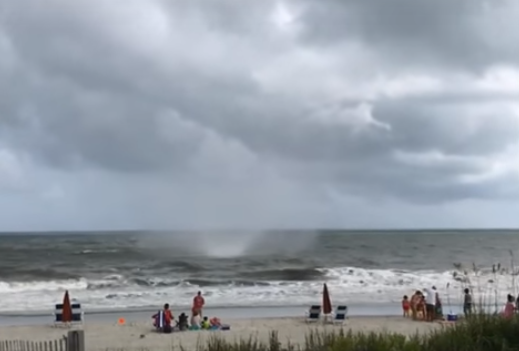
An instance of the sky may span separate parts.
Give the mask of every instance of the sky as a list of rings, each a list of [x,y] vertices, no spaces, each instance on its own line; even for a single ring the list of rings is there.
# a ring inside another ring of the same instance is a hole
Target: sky
[[[333,0],[261,1],[151,0],[101,1],[96,0],[0,0],[0,231],[41,230],[283,228],[519,228],[519,1],[513,0]]]

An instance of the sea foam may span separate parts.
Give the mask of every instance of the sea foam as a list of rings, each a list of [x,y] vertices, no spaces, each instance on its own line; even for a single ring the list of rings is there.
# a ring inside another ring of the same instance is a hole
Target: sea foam
[[[215,307],[232,306],[296,306],[320,303],[322,284],[327,283],[334,303],[357,304],[399,303],[404,294],[409,295],[414,291],[435,285],[446,303],[457,304],[461,302],[463,288],[468,286],[467,278],[462,275],[455,276],[452,271],[439,272],[429,271],[413,271],[382,269],[368,269],[353,267],[320,268],[323,274],[322,280],[294,281],[245,282],[231,280],[225,281],[184,280],[172,278],[168,280],[160,277],[152,277],[143,283],[115,274],[107,276],[102,279],[85,279],[20,282],[0,282],[0,312],[11,311],[23,311],[49,309],[62,298],[64,290],[69,290],[72,296],[82,302],[86,309],[106,309],[135,308],[160,305],[167,302],[173,305],[189,305],[194,294],[201,289],[206,297],[207,304]],[[500,302],[504,300],[506,294],[514,292],[511,277],[506,275],[496,275],[489,272],[469,277],[475,290],[476,298],[483,297]]]

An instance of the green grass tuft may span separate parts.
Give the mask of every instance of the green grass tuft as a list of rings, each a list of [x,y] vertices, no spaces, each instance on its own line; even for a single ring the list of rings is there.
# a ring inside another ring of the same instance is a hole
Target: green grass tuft
[[[253,336],[234,342],[230,342],[216,336],[212,337],[205,343],[199,344],[196,351],[488,351],[519,350],[519,317],[508,320],[494,315],[475,315],[470,318],[453,326],[448,326],[432,332],[426,335],[415,335],[410,337],[394,333],[355,333],[343,330],[333,332],[313,331],[306,335],[304,345],[288,345],[279,340],[277,332],[271,332],[268,343],[259,342],[257,338]]]

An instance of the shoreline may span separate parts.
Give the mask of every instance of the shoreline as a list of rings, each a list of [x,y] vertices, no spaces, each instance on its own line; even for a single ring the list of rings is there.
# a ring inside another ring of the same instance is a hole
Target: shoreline
[[[361,315],[373,315],[374,310],[390,311],[389,315],[397,316],[401,314],[400,302],[386,302],[382,303],[378,302],[364,302],[360,303],[356,302],[350,302],[336,301],[332,299],[332,305],[347,305],[350,312],[355,311]],[[209,305],[203,310],[220,311],[237,310],[235,311],[250,310],[256,311],[261,310],[307,310],[310,306],[310,304],[278,305],[269,304],[267,305]],[[153,313],[162,308],[161,302],[156,305],[152,305],[133,307],[108,309],[104,308],[83,308],[84,313],[90,315],[96,315],[120,313],[142,313],[146,312]],[[55,311],[53,308],[32,311],[28,310],[12,310],[0,311],[0,318],[9,317],[32,317],[47,316]],[[184,311],[191,310],[191,305],[176,305],[173,303],[169,303],[171,309],[175,311]],[[450,305],[446,305],[444,308],[462,311],[462,303],[455,303]],[[322,302],[318,300],[312,303],[313,304],[319,304]]]

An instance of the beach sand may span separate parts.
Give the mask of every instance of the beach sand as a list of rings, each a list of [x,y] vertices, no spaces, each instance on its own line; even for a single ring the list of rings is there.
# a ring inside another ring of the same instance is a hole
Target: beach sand
[[[319,323],[306,323],[304,318],[267,318],[227,320],[221,321],[232,326],[230,331],[197,331],[175,332],[171,334],[157,334],[151,326],[151,320],[136,322],[130,322],[125,325],[119,325],[112,323],[86,323],[82,328],[85,332],[86,351],[126,349],[131,350],[178,350],[181,344],[186,350],[195,350],[197,343],[207,341],[208,337],[215,336],[222,337],[230,341],[242,339],[247,339],[251,336],[256,337],[261,341],[268,342],[269,333],[274,330],[278,332],[280,343],[304,344],[306,334],[312,330],[324,330],[331,331],[339,329],[368,332],[372,331],[381,332],[395,332],[410,335],[417,333],[427,333],[435,329],[441,328],[441,323],[416,322],[402,317],[350,317],[343,326]],[[58,339],[65,335],[69,329],[61,327],[54,327],[50,325],[38,325],[34,326],[10,326],[0,327],[0,340],[18,340],[41,341]]]

